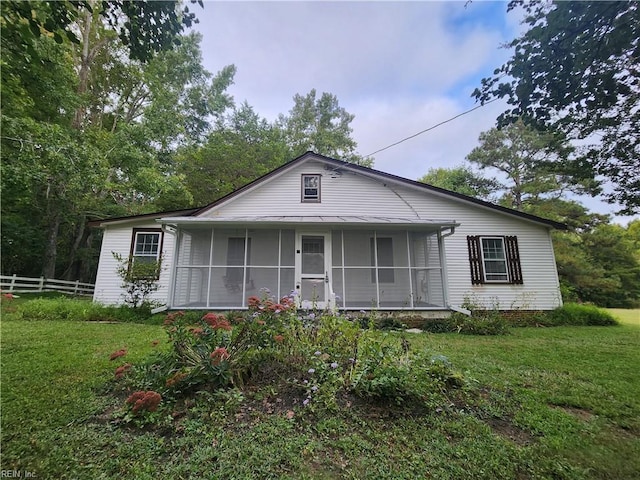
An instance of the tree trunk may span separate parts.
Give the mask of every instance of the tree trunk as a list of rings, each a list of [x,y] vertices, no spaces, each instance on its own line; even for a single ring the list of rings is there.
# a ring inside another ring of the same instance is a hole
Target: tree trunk
[[[55,274],[57,255],[57,248],[59,228],[61,223],[61,214],[57,209],[51,213],[52,208],[48,208],[48,221],[47,236],[43,261],[43,266],[42,275],[46,278],[55,278]]]
[[[66,270],[63,274],[63,278],[66,280],[78,280],[77,264],[77,255],[86,232],[86,216],[82,215],[80,222],[76,230],[76,234],[68,255],[68,262]]]

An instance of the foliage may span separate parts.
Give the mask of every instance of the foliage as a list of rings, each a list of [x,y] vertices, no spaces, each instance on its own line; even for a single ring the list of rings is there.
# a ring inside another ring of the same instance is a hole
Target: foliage
[[[316,90],[312,89],[307,95],[296,94],[293,98],[294,105],[287,115],[281,114],[278,118],[277,124],[283,130],[286,141],[295,157],[309,151],[365,166],[372,166],[372,161],[361,157],[355,151],[357,144],[351,137],[352,129],[350,125],[354,118],[354,114],[349,114],[344,108],[339,106],[338,100],[335,95],[325,92],[318,99]]]
[[[432,168],[417,181],[472,197],[484,199],[491,201],[498,188],[498,182],[493,179],[486,178],[476,173],[465,165],[451,168]]]
[[[219,119],[215,129],[207,137],[203,144],[192,148],[184,148],[177,152],[177,169],[183,176],[196,205],[207,205],[282,165],[292,157],[281,130],[260,117],[246,102]]]
[[[637,245],[635,226],[640,221],[633,221],[627,227],[611,224],[600,224],[580,234],[572,232],[554,234],[554,248],[559,274],[565,295],[565,300],[577,300],[585,302],[591,302],[603,307],[633,307],[640,304],[640,250]]]
[[[81,300],[58,295],[54,298],[49,298],[45,296],[30,299],[28,295],[21,294],[19,304],[12,308],[10,312],[3,308],[3,313],[10,313],[12,318],[33,321],[54,321],[59,320],[79,322],[113,322],[136,323],[162,323],[161,316],[152,316],[149,307],[142,307],[134,309],[127,306],[106,306],[86,300]]]
[[[468,335],[504,335],[510,332],[510,324],[497,310],[474,310],[471,316],[456,312],[452,313],[449,317],[437,319],[426,319],[423,324],[422,329],[429,332],[436,333],[458,333]]]
[[[534,204],[540,199],[560,196],[567,190],[581,193],[593,186],[586,180],[579,182],[571,176],[560,173],[559,165],[564,164],[572,153],[573,149],[557,134],[539,132],[527,126],[521,119],[501,129],[495,128],[480,134],[480,143],[466,158],[481,169],[491,169],[491,178],[497,178],[494,185],[496,190],[504,192],[500,202],[517,210],[523,210],[525,204]]]
[[[38,478],[120,478],[124,475],[139,478],[312,478],[413,479],[429,475],[442,479],[574,478],[578,479],[635,478],[640,465],[637,438],[640,427],[640,385],[637,380],[639,330],[637,326],[579,328],[517,329],[510,336],[487,337],[412,335],[412,351],[439,351],[463,370],[468,381],[461,398],[451,395],[442,411],[416,412],[391,405],[382,406],[339,403],[340,410],[324,415],[302,415],[309,408],[293,407],[280,392],[250,389],[242,396],[235,390],[211,394],[201,393],[163,412],[173,420],[161,427],[131,428],[109,413],[121,406],[127,396],[114,403],[98,385],[114,376],[114,362],[107,360],[110,352],[127,346],[127,361],[137,365],[156,349],[149,340],[164,336],[161,327],[142,325],[17,321],[2,317],[2,462],[15,470],[35,472]],[[401,342],[401,335],[386,335],[386,343]],[[160,404],[157,415],[167,406]]]
[[[123,388],[127,389],[156,391],[165,399],[183,399],[198,392],[214,392],[233,387],[245,390],[249,386],[291,391],[298,407],[316,413],[338,410],[340,399],[347,395],[356,395],[368,401],[418,405],[435,408],[442,400],[441,394],[448,389],[462,385],[461,378],[454,373],[449,363],[440,361],[424,352],[412,353],[408,340],[396,345],[379,338],[370,330],[362,330],[358,323],[328,314],[297,315],[293,295],[277,301],[264,292],[262,297],[249,297],[249,313],[244,317],[233,317],[234,326],[224,315],[213,313],[205,314],[196,325],[185,324],[183,311],[168,314],[165,326],[172,347],[170,351],[154,356],[145,364],[128,370]]]
[[[640,181],[637,176],[640,120],[639,98],[636,92],[640,71],[637,67],[637,52],[640,35],[640,6],[635,1],[605,2],[540,2],[516,0],[509,3],[509,11],[522,6],[526,14],[524,22],[528,30],[506,46],[514,50],[513,56],[502,66],[495,70],[493,77],[483,79],[481,87],[472,94],[483,103],[495,98],[507,98],[511,108],[499,117],[499,124],[503,126],[520,118],[539,128],[550,128],[561,132],[570,140],[587,140],[592,143],[573,161],[566,163],[564,171],[574,174],[586,173],[588,177],[601,176],[613,185],[613,191],[603,193],[609,201],[623,206],[623,212],[629,214],[637,212],[640,205]]]
[[[20,35],[20,40],[27,48],[28,52],[32,53],[34,42],[42,36],[52,36],[56,43],[61,44],[66,40],[75,43],[80,43],[72,24],[84,13],[98,13],[116,31],[123,44],[128,46],[131,58],[143,61],[149,60],[155,52],[168,49],[179,41],[176,37],[186,27],[197,21],[194,14],[185,5],[181,11],[178,8],[180,2],[172,1],[159,2],[149,1],[128,2],[123,0],[97,2],[89,0],[75,1],[51,1],[25,2],[9,0],[2,3],[2,14],[3,28],[8,25],[16,25]]]
[[[138,259],[131,257],[125,259],[116,252],[111,252],[118,263],[116,270],[117,275],[121,278],[122,282],[121,288],[125,291],[123,302],[133,308],[139,308],[151,304],[151,295],[159,289],[160,285],[159,280],[162,269],[162,258],[160,257],[156,260]]]
[[[571,303],[567,303],[548,314],[553,325],[589,326],[601,326],[618,325],[618,323],[612,315],[605,310],[596,307],[592,305]]]

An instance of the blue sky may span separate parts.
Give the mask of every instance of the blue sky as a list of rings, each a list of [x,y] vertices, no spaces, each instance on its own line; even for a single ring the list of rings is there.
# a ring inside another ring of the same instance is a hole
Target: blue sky
[[[440,2],[205,2],[203,10],[196,6],[192,7],[201,22],[194,28],[203,34],[202,46],[204,66],[212,73],[231,63],[237,66],[236,82],[229,90],[238,105],[245,100],[260,115],[271,121],[292,108],[294,94],[307,94],[311,89],[336,95],[341,106],[355,116],[352,126],[359,153],[365,155],[477,106],[471,94],[482,78],[488,76],[509,57],[510,51],[500,47],[519,33],[521,16],[518,12],[506,13],[507,3],[475,0]],[[499,101],[376,155],[374,168],[410,179],[417,179],[431,168],[458,166],[478,143],[478,134],[493,127],[497,116],[504,110],[505,104]],[[594,211],[608,213],[612,207],[590,199],[584,201]]]

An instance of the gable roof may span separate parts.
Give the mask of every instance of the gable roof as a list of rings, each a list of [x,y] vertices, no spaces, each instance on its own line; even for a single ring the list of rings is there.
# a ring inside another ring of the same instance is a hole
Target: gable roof
[[[515,210],[462,194],[424,183],[408,179],[370,168],[324,156],[313,152],[309,151],[286,163],[238,189],[203,207],[171,212],[162,212],[90,222],[91,226],[101,226],[117,222],[121,223],[126,221],[139,220],[146,218],[153,219],[172,217],[187,217],[198,216],[213,208],[217,207],[254,188],[266,181],[301,163],[311,160],[321,161],[337,169],[347,170],[367,176],[385,180],[459,201],[476,205],[509,215],[557,229],[566,230],[568,226],[558,222]]]

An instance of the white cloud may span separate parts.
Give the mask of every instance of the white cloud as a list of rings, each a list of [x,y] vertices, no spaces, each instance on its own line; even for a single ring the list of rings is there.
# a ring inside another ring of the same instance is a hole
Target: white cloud
[[[368,154],[468,110],[476,105],[470,95],[477,86],[509,57],[509,51],[499,47],[522,31],[520,10],[506,14],[506,2],[452,2],[205,2],[204,11],[196,11],[201,23],[195,28],[203,34],[202,50],[205,67],[213,73],[229,63],[237,66],[236,82],[229,90],[238,104],[246,100],[258,114],[270,120],[292,109],[294,94],[306,94],[313,88],[336,95],[341,106],[356,116],[352,126],[359,153]],[[478,135],[494,126],[496,117],[506,108],[503,102],[495,102],[444,125],[375,155],[375,169],[412,179],[422,176],[432,167],[450,167],[461,164],[466,156],[478,143]],[[592,200],[593,209],[604,213],[612,208]]]

